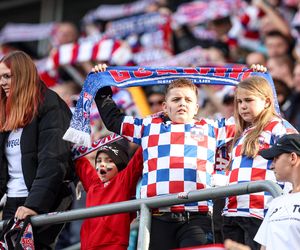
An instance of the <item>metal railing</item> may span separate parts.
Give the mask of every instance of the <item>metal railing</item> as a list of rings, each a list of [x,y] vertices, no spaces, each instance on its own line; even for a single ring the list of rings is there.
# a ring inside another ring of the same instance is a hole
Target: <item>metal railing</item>
[[[149,246],[150,238],[151,214],[151,209],[186,203],[226,197],[231,196],[267,191],[274,197],[282,195],[282,189],[275,183],[271,181],[254,181],[226,186],[192,191],[188,193],[179,195],[177,194],[173,194],[141,199],[127,201],[80,209],[63,212],[38,215],[32,217],[31,221],[33,226],[40,226],[48,224],[56,224],[100,216],[110,215],[119,213],[130,212],[140,210],[140,218],[138,240],[138,249],[146,250]],[[4,221],[0,221],[0,230],[2,230]]]

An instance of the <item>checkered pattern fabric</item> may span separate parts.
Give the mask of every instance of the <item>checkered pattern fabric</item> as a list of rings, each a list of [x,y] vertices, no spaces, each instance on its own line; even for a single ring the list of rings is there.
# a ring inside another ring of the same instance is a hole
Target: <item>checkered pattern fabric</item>
[[[226,169],[230,162],[230,153],[232,141],[230,141],[223,146],[218,148],[216,152],[216,156],[214,174],[221,174],[225,175],[226,173]]]
[[[232,157],[231,168],[229,174],[229,184],[234,184],[259,180],[271,180],[276,182],[275,176],[272,170],[270,169],[272,162],[271,160],[266,160],[259,155],[253,158],[245,157],[247,156],[241,154],[241,150],[246,136],[250,130],[256,128],[251,128],[245,131],[234,147],[232,153]],[[238,196],[232,196],[227,198],[224,210],[223,215],[228,216],[237,216],[254,217],[263,219],[267,211],[269,202],[273,199],[269,192],[258,192],[260,193],[255,193]],[[287,121],[276,118],[269,123],[259,137],[259,144],[260,150],[269,148],[283,135],[289,133],[298,133]],[[278,183],[283,187],[285,183]]]
[[[210,177],[214,170],[216,149],[228,141],[232,139],[235,129],[233,119],[229,120],[222,119],[218,120],[202,119],[193,123],[187,124],[176,124],[169,121],[165,121],[163,117],[148,117],[144,119],[140,119],[126,116],[122,124],[121,131],[121,135],[133,142],[142,145],[143,150],[144,164],[141,192],[141,197],[143,198],[175,193],[192,191],[210,186]],[[168,212],[197,211],[207,211],[208,209],[206,200],[187,204],[174,206],[170,208],[161,208],[160,211]]]

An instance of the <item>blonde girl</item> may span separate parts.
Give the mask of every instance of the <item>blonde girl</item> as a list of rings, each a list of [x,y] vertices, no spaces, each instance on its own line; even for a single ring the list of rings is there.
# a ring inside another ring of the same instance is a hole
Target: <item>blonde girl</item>
[[[229,184],[233,184],[259,180],[271,180],[276,181],[270,162],[258,155],[259,150],[269,148],[284,134],[295,132],[295,129],[275,111],[273,90],[267,80],[263,77],[258,76],[254,76],[246,79],[239,83],[236,90],[234,102],[234,113],[236,125],[236,133],[233,142],[231,154],[231,162],[229,168]],[[227,198],[223,214],[224,216],[224,223],[223,227],[224,239],[231,239],[249,246],[253,249],[259,249],[259,244],[253,241],[255,235],[267,211],[268,204],[272,198],[267,192],[256,193],[238,196],[232,196]]]

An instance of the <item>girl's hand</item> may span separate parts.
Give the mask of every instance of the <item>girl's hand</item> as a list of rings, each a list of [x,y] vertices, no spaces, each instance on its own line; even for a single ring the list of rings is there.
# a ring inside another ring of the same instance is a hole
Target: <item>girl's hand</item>
[[[37,215],[37,213],[35,211],[24,206],[20,206],[20,208],[19,206],[15,214],[15,218],[21,220],[25,219],[28,216]]]
[[[253,64],[249,67],[252,69],[254,70],[252,71],[264,73],[267,72],[267,68],[265,66],[258,64]]]
[[[105,64],[99,64],[95,65],[92,69],[92,73],[93,72],[97,73],[106,71],[107,65]]]

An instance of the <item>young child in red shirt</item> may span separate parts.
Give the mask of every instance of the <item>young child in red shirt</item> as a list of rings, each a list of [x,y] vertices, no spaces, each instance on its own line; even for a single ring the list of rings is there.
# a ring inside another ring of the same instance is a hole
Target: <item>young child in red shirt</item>
[[[86,207],[90,207],[130,200],[135,194],[137,183],[142,174],[143,162],[142,151],[140,147],[129,162],[127,150],[118,141],[107,145],[100,148],[97,153],[95,163],[95,169],[85,157],[79,158],[76,162],[76,172],[81,181],[84,188],[87,194],[86,203]],[[91,218],[84,220],[81,229],[80,238],[81,236],[81,249],[88,250],[88,249],[115,250],[123,250],[127,249],[129,240],[130,224],[132,218],[129,213],[122,213],[113,215]]]

